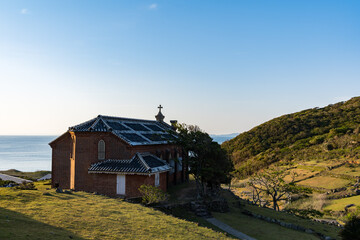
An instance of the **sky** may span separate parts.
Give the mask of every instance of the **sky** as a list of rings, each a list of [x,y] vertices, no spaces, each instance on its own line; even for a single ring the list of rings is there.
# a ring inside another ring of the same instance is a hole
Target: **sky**
[[[278,116],[314,107],[321,107],[360,95],[360,1],[305,0],[295,1],[242,0],[206,1],[189,0],[157,1],[118,1],[64,0],[60,1],[30,0],[0,0],[0,135],[60,135],[72,126],[100,115],[147,119],[155,119],[158,104],[162,104],[166,122],[175,119],[182,123],[197,125],[208,133],[217,134],[240,133]]]

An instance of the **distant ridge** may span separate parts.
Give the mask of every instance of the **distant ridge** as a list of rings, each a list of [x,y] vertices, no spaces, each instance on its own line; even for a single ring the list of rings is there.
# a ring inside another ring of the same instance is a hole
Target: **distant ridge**
[[[222,147],[228,151],[231,155],[236,168],[236,172],[239,177],[245,177],[260,169],[264,168],[275,162],[285,162],[314,159],[329,160],[346,159],[352,161],[358,161],[360,157],[360,97],[355,97],[347,101],[329,105],[323,108],[314,108],[291,114],[284,115],[266,122],[223,143]]]
[[[219,143],[220,144],[233,138],[237,136],[238,135],[240,134],[238,133],[233,133],[229,134],[220,134],[222,135],[211,134],[210,137],[213,138],[214,141]]]

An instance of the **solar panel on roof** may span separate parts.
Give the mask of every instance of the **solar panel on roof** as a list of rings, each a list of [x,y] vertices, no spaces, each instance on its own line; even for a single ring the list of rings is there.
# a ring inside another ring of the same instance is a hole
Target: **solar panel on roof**
[[[149,129],[140,124],[136,123],[124,123],[125,125],[136,131],[150,131]]]
[[[144,125],[154,131],[165,131],[163,129],[158,126],[154,124],[144,124]]]
[[[107,122],[110,127],[114,130],[121,130],[119,131],[125,130],[129,130],[129,128],[125,127],[123,124],[116,122],[109,121]]]
[[[164,140],[161,136],[160,134],[141,134],[152,141],[164,141]]]
[[[118,134],[123,136],[127,139],[132,142],[149,142],[141,136],[135,133],[120,133],[122,134]]]

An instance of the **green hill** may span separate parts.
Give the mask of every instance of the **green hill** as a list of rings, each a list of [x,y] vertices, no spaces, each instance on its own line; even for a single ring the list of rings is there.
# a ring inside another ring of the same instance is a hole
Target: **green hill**
[[[295,113],[282,116],[266,122],[223,143],[222,147],[228,151],[231,155],[236,169],[237,176],[242,178],[247,176],[262,168],[266,167],[273,163],[280,163],[286,165],[299,161],[309,161],[313,160],[320,161],[337,161],[341,160],[352,161],[358,161],[360,157],[360,97],[355,97],[347,101],[329,105],[323,108],[314,108]]]

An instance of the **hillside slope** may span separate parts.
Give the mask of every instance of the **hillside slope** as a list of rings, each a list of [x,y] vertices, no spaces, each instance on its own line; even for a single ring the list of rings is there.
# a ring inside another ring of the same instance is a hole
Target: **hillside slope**
[[[73,192],[57,193],[54,189],[50,189],[49,182],[35,182],[37,190],[20,190],[13,188],[0,188],[0,239],[121,239],[230,239],[223,234],[204,227],[200,227],[197,223],[182,220],[166,214],[160,211],[137,204],[132,204],[120,199],[116,199],[84,192]]]
[[[248,131],[243,133],[232,139],[223,143],[222,147],[228,151],[231,155],[236,169],[237,177],[245,177],[260,169],[268,166],[273,163],[278,162],[285,164],[290,164],[295,161],[310,160],[336,160],[357,161],[360,157],[360,97],[354,97],[348,101],[330,105],[323,108],[314,108],[295,113],[282,116],[264,123]]]

